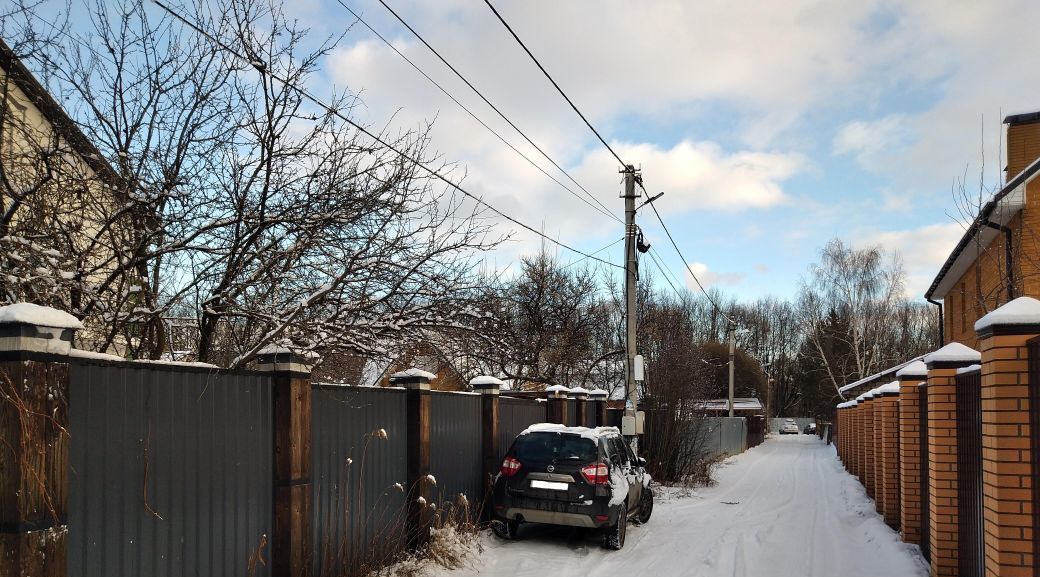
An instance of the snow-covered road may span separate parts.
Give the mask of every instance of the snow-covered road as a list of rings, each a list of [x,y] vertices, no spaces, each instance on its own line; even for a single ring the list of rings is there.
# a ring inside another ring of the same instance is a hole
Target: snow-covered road
[[[465,569],[435,573],[443,577],[459,577],[493,575],[525,577],[583,577],[591,575],[699,576],[852,577],[918,577],[928,573],[915,548],[903,544],[876,514],[861,485],[844,471],[831,448],[814,436],[772,437],[764,444],[726,462],[717,472],[718,484],[687,497],[667,496],[658,502],[652,519],[645,527],[630,525],[625,549],[615,553],[600,549],[598,538],[583,531],[534,525],[522,527],[519,541],[507,542],[489,537],[482,554]]]

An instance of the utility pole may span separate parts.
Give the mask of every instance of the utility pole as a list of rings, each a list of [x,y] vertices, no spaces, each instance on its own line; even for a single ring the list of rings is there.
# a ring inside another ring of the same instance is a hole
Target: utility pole
[[[736,328],[733,322],[729,321],[727,328],[729,344],[729,376],[728,399],[728,414],[730,418],[734,417],[734,391],[735,369],[735,340]]]
[[[636,419],[638,398],[635,377],[636,336],[636,299],[637,277],[636,234],[635,216],[636,212],[635,201],[637,197],[636,186],[636,171],[632,165],[627,165],[624,170],[625,230],[625,269],[626,273],[625,290],[626,339],[626,392],[625,417],[630,417],[633,424]],[[630,443],[635,449],[637,436],[633,434]]]

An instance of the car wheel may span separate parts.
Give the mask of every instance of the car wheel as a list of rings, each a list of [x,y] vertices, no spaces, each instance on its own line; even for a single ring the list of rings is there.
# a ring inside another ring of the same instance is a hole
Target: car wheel
[[[620,550],[624,546],[627,528],[627,509],[625,505],[621,503],[620,509],[616,523],[612,526],[608,528],[604,541],[604,547],[611,550]]]
[[[519,523],[520,522],[514,519],[505,521],[497,520],[492,522],[492,531],[500,538],[508,540],[515,540],[517,537]]]
[[[635,520],[639,524],[644,524],[649,521],[653,510],[653,494],[652,490],[649,486],[644,488],[640,501],[640,508]]]

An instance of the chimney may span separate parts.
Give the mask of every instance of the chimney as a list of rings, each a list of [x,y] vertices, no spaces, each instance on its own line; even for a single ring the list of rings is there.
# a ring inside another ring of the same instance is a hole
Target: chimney
[[[1010,181],[1040,156],[1040,111],[1028,113],[1010,115],[1005,118],[1003,123],[1007,125],[1007,144],[1006,149],[1007,161],[1005,181]]]

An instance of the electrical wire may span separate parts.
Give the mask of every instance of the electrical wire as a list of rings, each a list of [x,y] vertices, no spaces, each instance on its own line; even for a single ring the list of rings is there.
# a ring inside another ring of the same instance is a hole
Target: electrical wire
[[[670,275],[666,268],[656,254],[656,251],[652,249],[648,252],[651,258],[651,260],[661,272],[665,280],[672,290],[684,305],[687,303],[686,298],[684,294],[679,291],[673,283]]]
[[[526,141],[601,208],[600,212],[623,224],[621,219],[612,213],[609,208],[605,205],[576,180],[524,132],[449,62],[407,22],[383,0],[378,0],[384,7],[487,105]],[[389,46],[438,88],[467,112],[476,120],[530,163],[559,184],[571,193],[577,195],[574,191],[564,185],[547,173],[478,118],[423,71],[370,26],[353,10],[341,0],[336,0],[340,4],[385,43]]]
[[[706,290],[690,266],[687,260],[682,253],[665,223],[653,203],[648,204],[652,209],[672,245],[683,262],[687,270],[700,290],[709,302],[721,316],[727,320],[730,324],[735,325],[734,319],[730,317]]]
[[[177,13],[159,0],[151,0],[157,5],[173,17],[206,38],[220,49],[249,64],[262,75],[268,76],[324,110],[329,114],[337,117],[374,141],[420,168],[430,175],[512,223],[562,248],[610,266],[625,268],[570,246],[506,214],[478,196],[466,190],[461,186],[434,169],[429,167],[413,156],[395,147],[306,90],[266,68],[262,62],[249,59],[210,34],[198,25]]]
[[[552,77],[528,48],[509,24],[505,20],[489,0],[484,0],[487,5],[503,25],[551,83],[598,139],[623,167],[629,167],[613,149],[588,120],[585,116]]]
[[[609,244],[591,253],[593,255],[600,253],[612,247],[625,239],[625,237],[620,237]],[[578,264],[587,260],[587,257],[581,257],[561,267],[561,270],[563,270]]]

